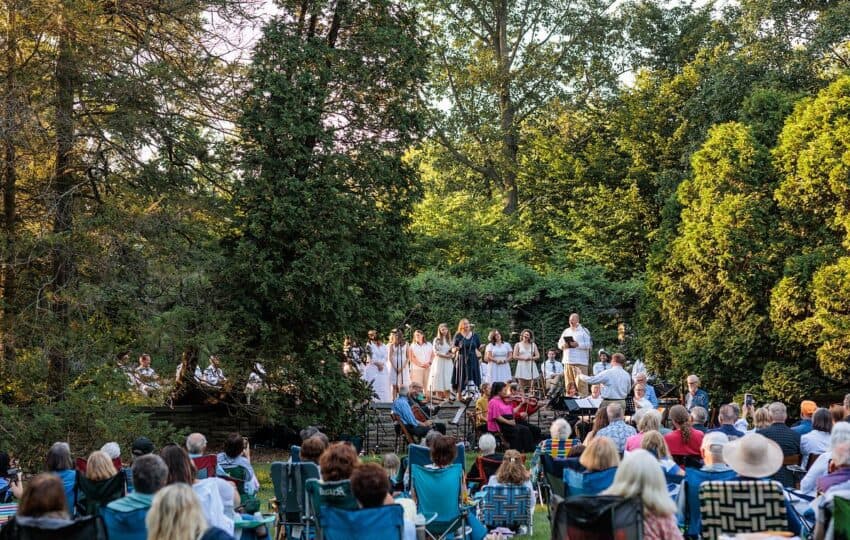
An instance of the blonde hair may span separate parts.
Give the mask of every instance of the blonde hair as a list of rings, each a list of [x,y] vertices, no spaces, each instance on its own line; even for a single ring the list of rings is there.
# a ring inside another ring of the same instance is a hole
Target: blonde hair
[[[638,423],[638,428],[639,432],[644,433],[651,431],[660,431],[662,416],[656,409],[652,409],[645,412],[640,419]]]
[[[580,464],[586,468],[589,472],[599,471],[618,466],[620,460],[617,448],[612,440],[604,436],[600,436],[593,439],[582,453],[580,459]]]
[[[655,454],[657,459],[670,458],[671,456],[668,445],[659,431],[646,431],[642,437],[640,448]]]
[[[770,426],[772,422],[772,415],[769,409],[765,407],[761,407],[755,411],[753,419],[755,428],[764,428]]]
[[[158,491],[154,497],[152,505],[146,517],[145,521],[148,532],[146,540],[196,540],[204,533],[208,526],[202,511],[199,499],[190,486],[184,483],[175,483]]]
[[[647,450],[637,449],[627,454],[618,468],[612,486],[605,490],[601,495],[614,495],[628,498],[633,497],[640,497],[643,504],[644,512],[660,516],[668,516],[676,512],[676,506],[668,493],[665,477],[655,458]]]
[[[106,480],[115,476],[117,472],[109,456],[104,451],[94,451],[88,456],[85,475],[88,480],[95,481],[99,481]]]
[[[394,477],[398,474],[401,464],[399,457],[394,453],[387,453],[382,456],[382,461],[381,465],[387,472],[389,476]]]
[[[496,473],[497,480],[502,484],[509,485],[521,485],[529,479],[530,474],[524,467],[521,454],[515,450],[507,450],[504,455],[503,460]]]
[[[469,324],[469,320],[465,318],[463,319],[461,319],[458,324],[457,333],[462,333],[463,331],[463,327],[464,323],[465,323]]]

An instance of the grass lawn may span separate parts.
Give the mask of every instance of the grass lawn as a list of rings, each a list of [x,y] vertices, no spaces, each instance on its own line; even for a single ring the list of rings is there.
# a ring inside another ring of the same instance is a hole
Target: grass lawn
[[[259,497],[262,502],[262,512],[269,512],[268,508],[267,501],[274,497],[272,483],[270,477],[270,461],[265,461],[257,460],[254,464],[254,469],[261,486]],[[534,534],[530,536],[526,535],[518,538],[537,540],[547,540],[550,536],[550,528],[547,518],[546,510],[545,506],[537,505],[533,518],[533,530]],[[362,459],[369,461],[375,461],[379,459],[377,456],[367,456]],[[475,458],[475,455],[467,454],[467,460],[470,464]]]

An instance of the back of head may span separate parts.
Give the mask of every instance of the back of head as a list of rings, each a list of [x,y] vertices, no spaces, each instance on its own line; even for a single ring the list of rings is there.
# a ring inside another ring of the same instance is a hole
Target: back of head
[[[703,425],[707,422],[708,418],[708,413],[706,409],[700,406],[696,406],[691,409],[691,417],[694,424],[699,424]]]
[[[86,470],[86,478],[95,482],[112,478],[117,472],[111,459],[104,451],[95,451],[88,456]]]
[[[849,393],[845,395],[844,399],[843,404],[845,411],[845,412],[850,411],[850,393]]]
[[[831,463],[834,467],[850,467],[850,442],[843,442],[836,445],[832,448]]]
[[[812,429],[818,431],[830,433],[832,429],[832,415],[828,409],[824,408],[817,408],[812,416]]]
[[[563,418],[558,418],[550,425],[550,434],[552,439],[559,440],[565,440],[570,438],[572,431],[570,424]]]
[[[580,463],[590,472],[599,471],[618,466],[619,462],[619,454],[616,446],[612,440],[607,437],[601,436],[593,438],[582,453],[580,459]]]
[[[452,437],[442,435],[435,440],[431,449],[430,456],[433,464],[439,467],[445,467],[451,465],[457,456],[457,451],[455,439]]]
[[[663,516],[668,516],[676,512],[676,507],[668,493],[664,475],[655,458],[648,451],[638,449],[627,454],[618,468],[612,485],[601,494],[606,495],[614,495],[624,497],[638,497],[642,500],[645,513]]]
[[[845,409],[843,405],[834,404],[830,406],[830,412],[832,416],[833,423],[834,425],[842,421],[845,417]]]
[[[349,444],[342,442],[337,442],[330,445],[322,454],[319,461],[323,481],[333,481],[349,479],[359,460],[356,450]]]
[[[300,431],[299,434],[302,442],[317,434],[320,430],[314,426],[308,426]]]
[[[529,475],[524,466],[522,460],[522,456],[517,450],[506,450],[503,460],[497,471],[496,476],[499,482],[506,485],[521,485],[528,480]]]
[[[486,456],[495,453],[497,445],[495,438],[491,433],[485,433],[479,438],[478,445],[482,456]]]
[[[48,471],[59,471],[73,469],[73,463],[69,445],[65,442],[55,442],[48,451],[46,462],[46,467]]]
[[[661,426],[662,416],[657,410],[652,409],[645,412],[638,423],[638,429],[641,433],[645,433],[649,431],[659,431]]]
[[[189,454],[198,455],[204,454],[207,446],[207,441],[205,436],[200,433],[191,433],[186,440],[186,448]]]
[[[608,426],[610,422],[609,420],[609,416],[607,412],[607,408],[599,408],[596,413],[593,420],[592,432],[595,433],[601,429]]]
[[[433,429],[427,432],[424,440],[424,444],[430,449],[432,448],[434,443],[438,438],[442,436],[440,432]]]
[[[158,491],[145,520],[147,531],[147,540],[196,540],[201,537],[208,527],[206,519],[203,514],[199,499],[189,484],[178,483],[166,487]]]
[[[647,431],[641,439],[641,448],[649,452],[658,459],[669,458],[671,455],[667,444],[660,432],[656,431]]]
[[[723,456],[723,446],[729,442],[728,436],[725,433],[717,431],[719,432],[710,432],[705,435],[701,444],[701,450],[704,459],[707,463],[714,464],[724,463]]]
[[[170,444],[162,448],[160,455],[168,469],[167,484],[184,483],[191,485],[194,481],[195,473],[195,467],[185,450],[175,444]]]
[[[691,431],[690,415],[685,407],[681,405],[675,405],[670,409],[669,416],[670,420],[673,422],[675,427],[681,431],[682,440],[686,443],[689,443]]]
[[[783,403],[779,402],[774,402],[769,405],[768,409],[771,415],[772,421],[774,423],[784,423],[787,417],[787,408]]]
[[[121,455],[120,447],[117,442],[107,442],[102,446],[100,450],[108,455],[111,460],[120,459]]]
[[[31,479],[25,488],[17,510],[17,515],[29,517],[49,517],[68,518],[68,510],[64,487],[62,480],[54,474],[42,473]]]
[[[321,454],[327,449],[327,445],[324,440],[317,436],[314,436],[309,438],[302,443],[300,457],[303,462],[309,462],[318,463]]]
[[[769,426],[773,422],[771,411],[765,407],[761,407],[755,411],[753,419],[755,428],[761,428]]]
[[[720,407],[718,414],[718,419],[721,424],[734,424],[737,419],[737,415],[731,405],[725,404]]]
[[[244,439],[239,433],[232,433],[227,436],[224,445],[224,453],[231,459],[235,458],[242,454],[245,448]]]
[[[364,508],[372,508],[382,506],[390,490],[389,479],[384,468],[375,463],[366,463],[357,466],[352,473],[350,478],[352,491],[359,504]]]
[[[850,422],[839,422],[834,425],[831,432],[830,443],[830,447],[834,447],[839,444],[845,442],[850,442]]]
[[[624,409],[620,403],[610,403],[606,409],[607,415],[610,423],[620,420],[624,419]]]
[[[616,352],[618,353],[614,353],[611,357],[611,362],[620,365],[621,367],[625,365],[625,357],[622,353]]]
[[[395,477],[398,473],[401,466],[401,462],[398,456],[394,453],[387,453],[382,456],[382,460],[381,464],[384,469],[388,475]]]
[[[165,485],[168,477],[169,471],[164,461],[159,456],[152,454],[148,454],[137,458],[133,461],[132,469],[133,483],[135,491],[143,494],[151,494],[155,493]]]

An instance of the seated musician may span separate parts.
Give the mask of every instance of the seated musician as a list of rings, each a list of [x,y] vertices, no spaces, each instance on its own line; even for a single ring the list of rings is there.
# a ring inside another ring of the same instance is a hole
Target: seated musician
[[[219,388],[225,385],[227,381],[220,366],[220,358],[216,355],[211,355],[209,358],[210,364],[203,372],[201,378],[201,382],[213,388]]]
[[[409,387],[409,391],[408,398],[413,406],[414,404],[419,406],[428,418],[438,414],[441,406],[430,406],[425,404],[426,398],[424,388],[421,383],[413,381]]]
[[[482,434],[487,432],[487,416],[490,391],[490,384],[485,382],[481,386],[481,394],[475,403],[475,407],[472,414],[477,433]]]
[[[415,416],[412,407],[408,398],[409,388],[402,384],[399,388],[399,395],[392,405],[392,411],[399,416],[401,422],[410,434],[420,438],[424,436],[432,429],[445,433],[445,424],[437,423],[427,419],[421,420]]]
[[[137,388],[144,396],[149,396],[161,389],[161,385],[159,377],[151,366],[151,356],[145,353],[139,357],[139,364],[133,372],[134,381]]]
[[[564,369],[561,360],[556,358],[556,349],[549,349],[547,352],[547,358],[543,365],[543,373],[546,383],[547,393],[551,393],[553,389],[563,382],[564,376]]]

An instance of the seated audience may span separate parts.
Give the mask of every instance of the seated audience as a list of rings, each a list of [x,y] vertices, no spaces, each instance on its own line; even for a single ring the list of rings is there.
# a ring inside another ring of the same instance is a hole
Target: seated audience
[[[0,499],[1,500],[8,500],[9,491],[15,499],[20,499],[23,493],[22,478],[21,472],[18,472],[17,476],[7,478],[0,476],[0,495],[6,499]],[[4,452],[0,452],[0,471],[7,472],[10,468],[10,456]]]
[[[735,427],[735,423],[737,420],[737,415],[734,408],[731,404],[721,405],[718,414],[718,420],[721,425],[717,428],[708,431],[709,433],[718,432],[725,434],[728,440],[733,440],[744,436],[744,432],[740,431]]]
[[[357,466],[351,476],[351,490],[361,508],[375,508],[380,506],[397,504],[390,493],[390,486],[384,469],[374,463],[367,463]],[[415,523],[411,520],[406,518],[404,522],[404,540],[414,540],[416,536]]]
[[[572,430],[569,423],[564,418],[556,418],[550,426],[550,438],[542,441],[536,447],[533,455],[531,464],[532,470],[536,470],[539,464],[541,455],[547,454],[554,458],[566,458],[580,453],[579,445],[581,441],[571,438]]]
[[[707,432],[708,429],[706,425],[708,421],[708,412],[705,408],[698,406],[692,408],[690,412],[692,425],[692,428],[697,430],[703,433]]]
[[[105,452],[99,451],[95,451],[88,455],[85,475],[87,479],[93,482],[97,482],[110,479],[119,473],[115,468],[113,462]]]
[[[494,486],[525,486],[528,490],[530,494],[533,490],[530,474],[524,467],[521,454],[515,450],[507,450],[503,460],[495,475],[491,476],[487,485]]]
[[[183,483],[176,483],[160,489],[153,498],[153,502],[145,520],[148,532],[147,540],[232,540],[232,536],[218,528],[209,526],[202,511],[199,499],[191,487]]]
[[[328,446],[323,439],[317,436],[313,436],[304,441],[301,446],[300,455],[301,462],[309,462],[318,464],[319,459],[322,454],[327,448]]]
[[[349,479],[354,469],[360,461],[356,451],[352,445],[342,442],[336,442],[331,444],[328,448],[321,456],[319,460],[319,465],[323,482],[345,480]]]
[[[668,447],[662,435],[656,431],[650,431],[645,433],[642,439],[640,448],[649,452],[657,459],[662,468],[665,473],[679,475],[683,475],[684,471],[673,460]]]
[[[433,445],[434,441],[444,434],[435,430],[431,430],[425,435],[424,445],[430,449]]]
[[[496,462],[501,462],[503,458],[502,454],[496,453],[496,441],[492,434],[486,433],[479,438],[478,445],[480,452],[480,456]],[[467,480],[470,482],[485,483],[488,479],[482,478],[476,461],[470,465],[467,475]],[[490,473],[495,472],[490,467]],[[485,467],[485,474],[488,472]]]
[[[236,467],[240,467],[245,470],[244,483],[244,493],[251,494],[258,492],[259,484],[250,461],[250,453],[248,448],[246,448],[245,441],[241,435],[237,433],[233,433],[227,436],[224,446],[224,451],[217,455],[218,465],[224,470]]]
[[[692,374],[688,376],[686,381],[688,389],[688,391],[685,397],[685,403],[684,405],[687,411],[691,411],[694,407],[699,406],[707,410],[710,407],[709,402],[710,402],[708,394],[700,386],[700,380],[698,376]]]
[[[807,468],[811,466],[810,459],[810,455],[815,454],[820,455],[827,451],[830,447],[830,436],[832,429],[832,417],[828,409],[822,408],[818,408],[813,414],[811,424],[812,429],[801,437],[801,448],[802,458],[801,465]]]
[[[813,415],[817,408],[817,404],[813,401],[805,400],[801,402],[800,408],[801,418],[791,429],[797,432],[802,436],[812,431]]]
[[[833,421],[833,425],[844,420],[845,416],[845,410],[843,405],[834,404],[830,406],[830,411]]]
[[[135,459],[132,466],[133,481],[135,489],[131,494],[110,503],[101,512],[110,540],[146,540],[147,534],[145,519],[153,500],[154,494],[165,485],[168,475],[168,470],[163,460],[158,456],[149,454]]]
[[[686,527],[685,533],[689,536],[699,537],[701,526],[701,520],[699,490],[701,483],[708,481],[721,481],[734,479],[737,475],[725,462],[723,458],[723,448],[729,441],[728,437],[721,431],[712,431],[706,434],[701,445],[701,456],[704,464],[700,469],[686,468],[685,476],[678,495],[679,514],[683,517]]]
[[[633,370],[633,378],[635,385],[642,384],[645,386],[646,397],[651,403],[653,408],[657,408],[659,403],[656,392],[653,386],[648,383],[647,376],[645,372],[640,372],[635,375]]]
[[[656,410],[650,410],[642,413],[638,421],[638,433],[629,437],[626,442],[625,452],[627,452],[640,448],[642,438],[646,432],[653,431],[661,432],[661,422],[662,418],[661,413]]]
[[[69,445],[65,442],[57,442],[53,444],[48,452],[46,463],[47,471],[56,474],[62,481],[66,497],[68,511],[73,515],[76,501],[75,495],[76,473]]]
[[[320,438],[325,442],[326,446],[330,446],[330,441],[327,435],[321,432],[320,428],[313,426],[309,426],[299,431],[299,436],[302,442],[302,443],[308,439],[315,436]]]
[[[205,456],[207,448],[207,439],[202,433],[192,433],[186,437],[186,449],[190,458],[193,459]],[[216,467],[216,475],[221,476],[227,476],[218,461]]]
[[[801,481],[800,491],[813,497],[816,493],[816,483],[818,479],[828,474],[828,465],[831,459],[833,447],[846,442],[850,442],[850,423],[844,422],[839,422],[833,426],[830,437],[830,448],[821,454],[809,468],[807,473]]]
[[[767,407],[771,414],[772,422],[770,426],[758,430],[757,432],[767,438],[777,443],[782,450],[784,456],[799,456],[801,453],[801,438],[800,434],[786,426],[785,421],[786,421],[787,413],[785,405],[779,402],[774,402]],[[783,466],[778,472],[775,479],[787,487],[794,487],[794,477],[792,473]]]
[[[748,435],[737,440],[728,442],[722,449],[724,462],[738,474],[738,479],[745,480],[754,480],[771,479],[783,466],[783,455],[779,444],[757,433]]]
[[[593,422],[591,430],[587,435],[583,441],[585,445],[589,444],[595,437],[598,432],[609,425],[609,417],[607,411],[607,407],[600,407],[594,416]]]
[[[634,405],[636,412],[642,410],[651,410],[655,408],[647,397],[646,391],[647,389],[646,385],[642,383],[637,383],[634,388]]]
[[[834,486],[844,483],[850,482],[850,443],[844,442],[834,446],[831,451],[831,458],[828,465],[828,473],[824,476],[818,479],[816,484],[818,493],[824,493]]]
[[[117,442],[108,442],[101,447],[101,451],[105,452],[112,461],[117,460],[121,458],[121,452],[120,447]],[[132,482],[132,471],[130,467],[122,465],[120,472],[125,475],[125,480],[128,492],[132,492],[133,487]]]
[[[382,455],[381,465],[385,471],[390,482],[392,492],[398,492],[404,489],[403,481],[398,478],[401,467],[401,459],[394,453],[388,453]]]
[[[580,464],[585,468],[587,472],[596,472],[619,466],[620,460],[618,451],[614,442],[606,437],[600,436],[593,439],[586,447],[579,460]]]
[[[22,494],[16,513],[0,530],[0,540],[18,540],[22,537],[17,525],[25,525],[43,530],[44,538],[49,538],[48,530],[71,524],[63,482],[55,474],[45,474],[38,475],[29,481]]]
[[[675,516],[676,507],[669,495],[664,475],[659,468],[655,458],[647,451],[639,449],[628,454],[618,468],[612,485],[601,494],[625,497],[639,497],[643,506],[643,531],[645,540],[674,540],[683,538]]]
[[[430,456],[432,463],[427,467],[438,468],[444,468],[452,465],[457,456],[456,440],[452,437],[441,435],[434,442],[430,450]]]
[[[739,432],[744,433],[748,432],[749,427],[748,423],[746,419],[742,417],[741,410],[740,406],[736,402],[732,402],[729,404],[732,408],[735,416],[734,426]]]
[[[746,433],[754,433],[771,425],[773,420],[770,411],[767,407],[761,407],[756,409],[753,415],[753,428]]]
[[[145,455],[151,454],[155,451],[155,447],[152,441],[146,437],[142,436],[135,439],[131,446],[131,454],[136,458]]]
[[[609,403],[606,409],[609,422],[607,426],[599,430],[595,436],[598,437],[602,436],[607,437],[615,443],[618,453],[623,453],[628,438],[636,434],[636,429],[624,422],[624,409],[621,403]]]
[[[664,436],[670,451],[677,463],[684,463],[688,457],[696,457],[700,456],[700,450],[704,434],[694,429],[690,423],[690,416],[686,408],[680,405],[675,405],[670,410],[669,417],[674,427],[673,431]]]

